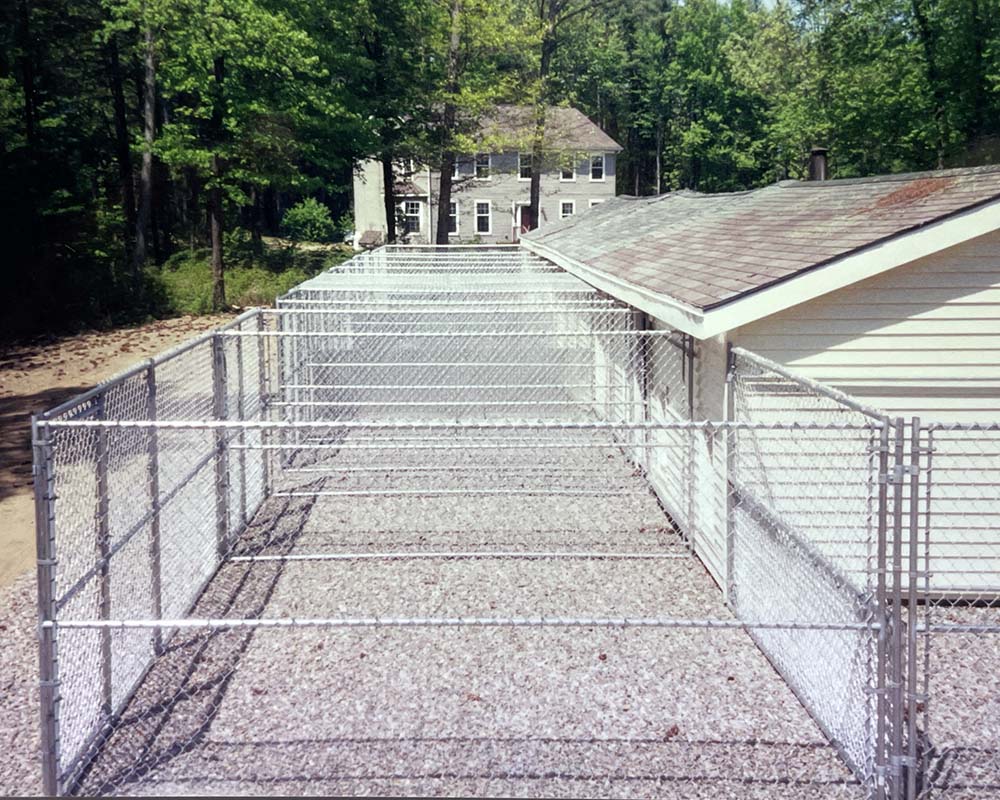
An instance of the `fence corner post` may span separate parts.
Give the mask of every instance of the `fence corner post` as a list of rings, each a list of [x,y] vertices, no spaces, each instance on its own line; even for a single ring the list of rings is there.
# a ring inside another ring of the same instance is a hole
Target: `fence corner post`
[[[59,783],[58,678],[55,588],[55,552],[53,494],[52,449],[47,428],[33,415],[31,424],[36,532],[39,663],[39,694],[40,704],[42,785],[43,795],[52,796],[62,794]]]
[[[215,429],[215,473],[217,552],[220,558],[224,558],[229,548],[229,475],[226,430],[220,426]],[[219,331],[212,336],[213,375],[213,409],[215,421],[227,420],[226,363],[224,337]]]
[[[111,579],[110,566],[111,556],[109,454],[108,429],[102,426],[97,428],[96,455],[97,513],[97,550],[99,561],[99,588],[100,618],[105,621],[111,618]],[[103,628],[100,632],[102,687],[102,711],[107,721],[111,718],[113,709],[112,640],[110,628]],[[102,391],[96,396],[98,422],[106,422],[106,392]]]
[[[160,490],[159,481],[159,442],[158,431],[154,424],[150,429],[147,446],[149,490],[151,505],[149,556],[150,560],[152,613],[155,620],[162,619]],[[155,360],[149,359],[147,363],[146,376],[147,400],[147,416],[149,421],[154,423],[157,419],[157,388],[155,370]],[[154,652],[158,655],[162,653],[162,629],[156,627],[153,632],[153,642]]]
[[[735,479],[736,463],[736,432],[732,425],[736,417],[735,407],[736,359],[732,342],[726,341],[726,367],[724,404],[725,408],[725,420],[728,424],[726,430],[725,437],[726,454],[725,458],[726,470],[724,485],[726,494],[725,505],[726,546],[725,550],[726,566],[726,581],[724,600],[735,613],[736,607],[735,553],[736,536],[734,519],[736,483]]]

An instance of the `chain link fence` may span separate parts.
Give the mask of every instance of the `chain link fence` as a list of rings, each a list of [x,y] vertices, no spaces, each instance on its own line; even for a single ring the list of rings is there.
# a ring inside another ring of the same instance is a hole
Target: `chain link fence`
[[[381,248],[306,282],[277,301],[141,366],[38,418],[35,424],[44,771],[48,793],[328,793],[601,795],[666,793],[694,797],[979,797],[995,782],[994,681],[980,680],[995,659],[995,539],[997,430],[902,423],[741,349],[732,348],[714,399],[701,346],[679,332],[654,328],[642,315],[518,248]]]

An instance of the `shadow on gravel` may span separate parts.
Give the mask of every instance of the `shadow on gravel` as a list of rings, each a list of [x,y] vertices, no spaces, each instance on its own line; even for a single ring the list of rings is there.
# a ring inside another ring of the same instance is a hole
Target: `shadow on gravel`
[[[78,386],[47,389],[33,394],[16,395],[0,398],[0,500],[11,495],[30,491],[32,480],[31,415],[50,409],[67,399],[83,391],[89,387]]]
[[[102,744],[95,746],[91,759],[74,788],[76,793],[91,796],[128,792],[128,786],[180,755],[198,747],[216,717],[229,684],[254,636],[255,628],[237,629],[181,629],[172,634],[165,630],[166,645]],[[284,561],[223,563],[189,614],[193,618],[219,618],[250,619],[262,617],[284,570]],[[272,498],[266,502],[236,544],[240,554],[251,554],[267,546],[272,554],[289,553],[302,533],[316,498]],[[309,488],[319,489],[321,481]]]

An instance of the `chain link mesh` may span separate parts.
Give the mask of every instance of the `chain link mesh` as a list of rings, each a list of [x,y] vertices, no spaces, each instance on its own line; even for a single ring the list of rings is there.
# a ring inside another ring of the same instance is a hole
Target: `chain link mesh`
[[[929,423],[916,429],[917,450],[914,460],[920,476],[912,482],[916,492],[912,535],[915,541],[910,568],[917,579],[917,590],[923,600],[914,614],[917,632],[914,654],[920,678],[919,694],[913,699],[920,765],[919,797],[931,798],[990,797],[1000,791],[1000,598],[1000,425],[953,424]]]
[[[968,624],[994,625],[997,431],[919,427],[921,472],[905,472],[907,433],[882,414],[738,348],[717,364],[707,344],[649,324],[642,315],[518,248],[382,248],[304,283],[277,301],[99,387],[40,420],[36,446],[43,573],[52,576],[51,604],[43,598],[43,680],[59,690],[43,696],[55,791],[75,793],[351,793],[807,797],[974,796],[995,780],[995,683],[973,681],[996,661],[993,639]],[[921,547],[920,593],[906,559],[913,543]]]

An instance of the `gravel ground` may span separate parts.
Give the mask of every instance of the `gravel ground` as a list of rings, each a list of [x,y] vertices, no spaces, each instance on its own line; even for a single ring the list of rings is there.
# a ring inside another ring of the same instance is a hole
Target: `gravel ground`
[[[865,793],[749,637],[739,630],[466,627],[462,628],[270,629],[234,631],[187,630],[173,636],[80,783],[86,794],[220,794],[744,798],[861,798]],[[485,469],[478,486],[525,490],[523,495],[288,496],[269,499],[193,610],[194,617],[457,616],[577,616],[729,618],[716,585],[675,534],[654,498],[615,449],[545,454],[538,474],[504,468],[526,456],[519,451],[474,460]],[[998,637],[935,636],[932,649],[934,798],[997,798],[996,751],[997,689]],[[5,691],[0,701],[0,725],[9,753],[0,763],[0,793],[37,792],[34,584],[27,578],[15,586],[3,618]],[[428,478],[402,469],[428,460],[425,453],[391,453],[396,470],[357,476],[286,473],[281,490],[308,493],[365,489],[422,490]],[[441,554],[421,559],[241,560],[249,557],[387,553]],[[996,610],[949,610],[958,622]],[[523,557],[538,552],[586,553],[588,557]],[[614,488],[617,498],[587,494],[594,485]],[[62,632],[61,650],[72,651],[74,634]],[[387,463],[386,452],[373,451],[369,466]],[[433,486],[454,486],[457,479],[437,476]],[[567,494],[545,494],[555,485]]]
[[[929,700],[924,717],[920,721],[921,728],[930,732],[928,782],[929,796],[946,800],[1000,800],[1000,634],[979,635],[949,632],[932,634],[926,643],[930,678],[928,688]],[[955,607],[933,609],[931,617],[933,624],[982,625],[1000,625],[1000,607]]]
[[[39,720],[37,687],[38,665],[37,639],[35,635],[36,605],[36,586],[33,574],[28,573],[0,592],[0,746],[3,754],[0,758],[0,795],[37,795],[41,790],[38,745]]]
[[[179,633],[144,681],[122,721],[82,780],[86,793],[167,794],[215,793],[647,797],[652,796],[732,798],[859,797],[863,793],[797,701],[746,635],[736,630],[469,627],[438,629],[296,629]],[[574,484],[570,474],[596,461],[592,449],[563,454],[558,483],[569,495],[545,496],[553,481],[491,473],[491,488],[525,488],[538,494],[477,496],[287,497],[268,500],[235,555],[300,556],[320,553],[431,552],[495,554],[486,558],[358,559],[347,561],[230,561],[221,569],[194,614],[208,616],[659,616],[729,618],[716,587],[698,561],[688,554],[642,481],[614,451],[599,452],[606,485],[623,494],[615,500],[573,489],[594,485],[584,472]],[[414,488],[413,475],[345,479],[301,475],[284,489],[331,491],[367,487]],[[497,558],[496,552],[587,552],[588,558]],[[612,558],[611,553],[645,554],[645,559]],[[417,456],[402,452],[394,463],[404,465]]]

